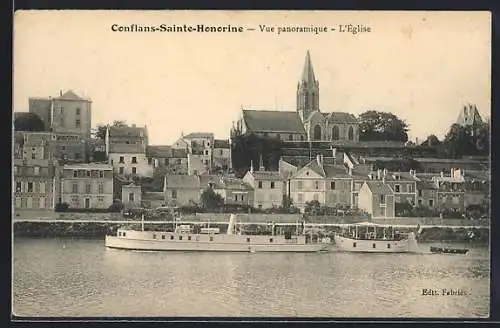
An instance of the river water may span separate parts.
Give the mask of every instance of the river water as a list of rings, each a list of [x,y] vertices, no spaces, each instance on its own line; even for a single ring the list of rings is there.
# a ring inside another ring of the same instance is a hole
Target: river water
[[[364,254],[337,252],[303,254],[253,253],[141,252],[106,249],[102,240],[43,239],[15,238],[14,243],[13,266],[13,313],[18,316],[67,317],[192,317],[383,317],[476,318],[489,316],[490,283],[489,252],[487,247],[473,247],[468,255],[446,255],[428,254],[430,244],[420,245],[422,254]],[[440,292],[444,288],[464,291],[467,295],[422,295],[422,289],[434,289]]]

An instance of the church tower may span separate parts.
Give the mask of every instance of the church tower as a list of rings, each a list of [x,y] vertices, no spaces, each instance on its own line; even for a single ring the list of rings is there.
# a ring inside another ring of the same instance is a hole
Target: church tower
[[[306,57],[301,79],[298,84],[297,89],[297,110],[303,123],[306,120],[312,112],[319,111],[319,82],[315,78],[309,51],[307,51]]]

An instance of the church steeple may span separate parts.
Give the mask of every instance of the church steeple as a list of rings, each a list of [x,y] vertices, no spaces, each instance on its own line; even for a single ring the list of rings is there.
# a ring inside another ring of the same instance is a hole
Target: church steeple
[[[302,73],[301,79],[298,84],[297,91],[297,110],[303,122],[307,119],[312,112],[319,111],[319,82],[316,80],[310,56],[310,52],[307,51],[304,65]]]

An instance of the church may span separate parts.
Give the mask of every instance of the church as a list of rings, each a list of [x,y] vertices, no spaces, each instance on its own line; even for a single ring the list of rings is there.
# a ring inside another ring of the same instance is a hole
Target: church
[[[296,111],[276,111],[243,109],[234,128],[242,134],[253,134],[277,138],[284,142],[295,142],[300,141],[323,142],[327,141],[336,144],[353,144],[359,142],[359,123],[354,115],[344,112],[321,112],[319,104],[320,91],[318,81],[315,76],[309,51],[307,51],[301,78],[297,85],[296,98]]]

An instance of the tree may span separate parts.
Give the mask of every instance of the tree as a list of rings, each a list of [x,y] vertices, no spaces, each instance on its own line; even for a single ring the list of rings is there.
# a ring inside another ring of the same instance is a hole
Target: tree
[[[365,141],[393,141],[408,142],[408,124],[403,120],[391,113],[374,111],[373,109],[360,114],[358,119],[360,123],[360,140]]]
[[[472,138],[472,128],[469,126],[462,126],[458,124],[453,124],[450,128],[444,139],[444,143],[446,147],[446,152],[448,156],[458,158],[464,155],[469,155],[473,153],[476,148]]]
[[[206,188],[201,195],[201,201],[203,208],[211,210],[222,207],[224,204],[224,200],[221,195],[218,194],[214,192],[211,188]]]
[[[259,136],[254,134],[245,135],[235,134],[232,139],[232,155],[233,167],[238,177],[243,176],[250,168],[251,162],[253,162],[254,169],[258,171],[259,167],[260,157],[262,157],[264,167],[268,170],[277,170],[279,159],[282,153],[281,146],[281,142],[275,138]]]
[[[14,131],[29,131],[34,132],[45,131],[45,124],[37,114],[27,112],[29,113],[19,113],[14,121]]]
[[[421,145],[421,146],[434,147],[435,147],[441,144],[441,142],[438,138],[438,137],[433,134],[430,134],[426,139]]]
[[[106,132],[109,125],[102,124],[98,124],[94,130],[93,132],[94,138],[98,139],[105,140]],[[127,127],[127,125],[124,121],[120,120],[116,120],[110,125],[113,127]]]

